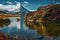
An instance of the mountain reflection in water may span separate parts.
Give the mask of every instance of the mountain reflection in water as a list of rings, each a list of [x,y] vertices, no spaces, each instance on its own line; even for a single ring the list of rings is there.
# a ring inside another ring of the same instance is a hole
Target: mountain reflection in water
[[[10,24],[10,20],[8,19],[0,19],[0,27],[7,26]]]
[[[22,21],[19,21],[20,17],[9,17],[8,19],[10,20],[10,24],[8,26],[4,26],[0,28],[0,32],[2,32],[6,35],[8,35],[9,39],[10,40],[37,40],[37,38],[42,38],[40,39],[44,38],[40,36],[42,35],[40,35],[34,30],[32,30],[28,28],[23,24],[22,28],[20,25],[21,25],[20,22]]]
[[[3,26],[0,28],[0,33],[2,31],[5,35],[8,35],[9,38],[9,40],[54,40],[55,38],[52,37],[52,36],[56,36],[60,34],[60,28],[58,27],[57,28],[59,28],[59,29],[56,29],[56,27],[54,28],[54,27],[46,27],[42,23],[34,23],[34,22],[24,22],[23,26],[21,27],[20,25],[22,25],[20,24],[21,23],[20,17],[10,17],[10,18],[8,18],[10,20],[10,23],[8,24],[8,26]],[[53,29],[52,31],[51,29]],[[60,39],[60,37],[58,37]],[[6,25],[4,24],[4,25]],[[51,28],[49,29],[49,28]],[[48,36],[50,36],[48,37]],[[20,21],[19,20],[20,20]],[[55,29],[56,29],[56,30]],[[53,33],[53,34],[52,34]]]
[[[60,26],[55,26],[56,24],[54,23],[54,26],[53,23],[47,23],[46,25],[45,24],[43,25],[43,24],[38,22],[37,23],[31,22],[31,21],[26,22],[26,21],[24,22],[27,27],[29,27],[30,29],[33,29],[36,30],[39,34],[42,34],[42,35],[49,36],[49,37],[58,37],[60,35]],[[48,24],[50,25],[48,26]],[[52,24],[52,25],[51,24]],[[51,25],[51,26],[50,26]]]

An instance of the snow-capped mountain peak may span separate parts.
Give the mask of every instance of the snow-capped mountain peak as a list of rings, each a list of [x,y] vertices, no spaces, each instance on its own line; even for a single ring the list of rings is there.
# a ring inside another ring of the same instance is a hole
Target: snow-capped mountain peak
[[[8,5],[0,4],[0,11],[8,13],[16,13],[23,12],[21,13],[26,13],[30,12],[19,3],[15,4],[17,5]]]

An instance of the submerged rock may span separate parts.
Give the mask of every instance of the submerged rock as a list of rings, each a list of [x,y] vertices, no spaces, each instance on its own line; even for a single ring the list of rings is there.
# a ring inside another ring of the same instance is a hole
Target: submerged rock
[[[2,32],[0,32],[0,40],[9,40],[8,36],[7,36]]]

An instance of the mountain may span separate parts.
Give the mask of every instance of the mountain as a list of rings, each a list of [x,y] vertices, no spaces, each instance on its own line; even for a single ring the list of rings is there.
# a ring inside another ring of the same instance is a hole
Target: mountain
[[[24,13],[28,13],[29,11],[29,10],[25,8],[21,5],[20,12]]]
[[[16,13],[16,14],[21,13],[28,13],[30,11],[28,10],[21,5],[21,8],[19,9],[20,11],[17,10],[17,12],[16,10],[12,11],[4,10],[0,10],[1,11],[7,13],[15,14]]]
[[[46,19],[53,21],[53,20],[58,21],[60,20],[60,4],[50,4],[46,6],[43,6],[39,7],[36,11],[30,12],[27,14],[26,14],[25,18],[26,16],[27,20],[35,20],[33,19],[40,20],[38,21],[45,19],[43,20],[48,20]]]
[[[60,4],[54,4],[56,5],[52,5],[48,10],[47,8],[48,12],[47,10],[45,17],[44,15],[44,20],[48,20],[54,22],[60,22]]]
[[[38,31],[37,32],[43,35],[51,37],[58,37],[60,33],[59,31],[60,31],[59,27],[60,29],[60,4],[50,4],[46,6],[43,6],[39,7],[36,11],[30,12],[28,14],[27,13],[25,17],[25,21],[28,21],[25,23],[27,27],[28,26],[30,29],[34,29]],[[32,20],[32,21],[31,22],[31,20]],[[47,31],[46,32],[46,30],[47,30]]]

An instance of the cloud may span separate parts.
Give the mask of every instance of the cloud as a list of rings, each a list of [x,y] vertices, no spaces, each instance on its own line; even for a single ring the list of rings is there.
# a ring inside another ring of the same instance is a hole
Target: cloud
[[[23,2],[26,4],[28,4],[28,2],[26,1]]]
[[[60,4],[59,2],[54,3],[56,4]]]
[[[20,11],[21,5],[19,2],[15,5],[11,5],[13,4],[8,5],[0,4],[0,10],[4,10],[13,11]],[[10,3],[11,3],[11,2],[10,1]]]
[[[35,10],[31,10],[33,9],[26,8],[27,10],[32,11],[37,11]]]
[[[30,11],[37,11],[35,10],[27,9]]]
[[[8,1],[7,2],[8,4],[12,4],[12,2]]]
[[[13,2],[17,3],[19,2],[15,1]]]

